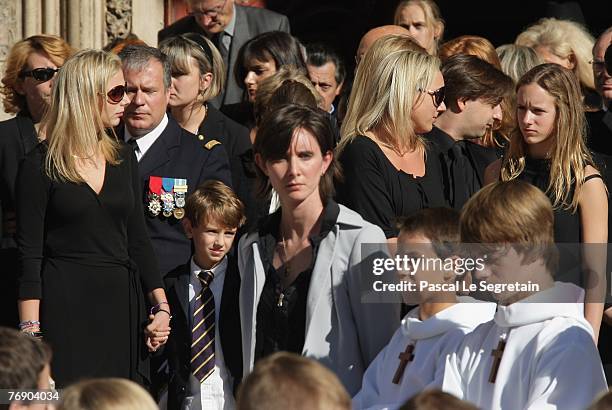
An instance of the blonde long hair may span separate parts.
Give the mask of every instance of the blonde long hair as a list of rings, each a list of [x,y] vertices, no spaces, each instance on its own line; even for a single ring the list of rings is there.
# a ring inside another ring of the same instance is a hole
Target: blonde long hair
[[[402,11],[407,7],[411,5],[417,5],[422,9],[425,17],[425,22],[432,30],[434,34],[434,43],[433,47],[432,54],[436,55],[438,52],[438,47],[442,38],[443,38],[445,26],[445,22],[441,15],[438,5],[432,0],[404,0],[397,5],[394,14],[394,25],[402,25]],[[435,35],[436,31],[438,31],[438,36]]]
[[[118,153],[119,147],[114,130],[106,130],[101,116],[106,96],[106,88],[111,78],[121,70],[121,61],[115,54],[91,49],[79,52],[65,62],[55,79],[50,106],[41,123],[41,127],[48,141],[48,151],[45,163],[45,171],[50,178],[57,181],[80,183],[85,182],[77,170],[76,158],[92,159],[99,149],[107,162],[113,166],[119,163]]]
[[[540,46],[548,47],[552,53],[561,58],[568,58],[573,54],[575,61],[575,66],[574,71],[583,87],[593,90],[595,89],[593,71],[589,62],[592,58],[592,51],[595,41],[593,37],[586,29],[576,22],[551,18],[543,18],[518,35],[514,44],[536,48]]]
[[[556,117],[552,136],[554,143],[552,150],[549,183],[546,193],[550,196],[555,209],[563,208],[574,213],[578,208],[578,198],[585,179],[585,167],[589,165],[594,166],[594,161],[585,144],[586,122],[579,85],[575,75],[569,70],[555,64],[542,64],[533,68],[524,75],[517,84],[517,91],[523,86],[530,84],[537,84],[555,99]],[[501,171],[501,180],[506,181],[517,178],[525,168],[525,158],[527,147],[523,137],[518,127],[512,133],[507,154],[504,159]],[[574,197],[570,197],[571,187],[575,183]]]
[[[63,391],[61,403],[59,403],[58,410],[157,410],[158,408],[153,399],[146,390],[139,385],[129,380],[116,378],[102,378],[98,379],[83,380],[71,385]]]
[[[394,42],[383,37],[375,42],[366,54],[358,67],[353,87],[350,95],[348,110],[341,129],[341,140],[337,148],[338,154],[357,136],[377,129],[384,131],[377,136],[381,143],[398,149],[411,151],[423,146],[423,140],[415,133],[412,123],[411,114],[416,98],[423,98],[423,94],[419,96],[418,88],[427,89],[433,81],[435,75],[439,70],[440,62],[437,57],[420,52],[404,49],[388,49]]]

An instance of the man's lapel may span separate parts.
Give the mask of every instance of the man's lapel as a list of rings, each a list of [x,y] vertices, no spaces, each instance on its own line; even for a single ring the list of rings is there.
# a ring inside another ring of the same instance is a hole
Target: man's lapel
[[[190,262],[181,267],[173,286],[169,287],[168,291],[174,294],[183,314],[187,324],[189,327],[189,295],[188,288],[189,290],[190,268]]]
[[[165,129],[153,144],[142,157],[139,163],[139,173],[141,177],[153,174],[155,170],[161,167],[170,161],[172,151],[180,146],[180,140],[181,130],[177,123],[173,119],[169,118],[169,121]],[[159,175],[170,177],[173,175]]]
[[[228,70],[231,70],[234,65],[239,63],[237,60],[238,53],[241,47],[252,37],[249,26],[246,14],[243,8],[237,5],[235,6],[236,18],[232,40],[229,52],[229,59]],[[228,76],[233,76],[233,72],[228,72]],[[234,64],[230,63],[234,61]]]

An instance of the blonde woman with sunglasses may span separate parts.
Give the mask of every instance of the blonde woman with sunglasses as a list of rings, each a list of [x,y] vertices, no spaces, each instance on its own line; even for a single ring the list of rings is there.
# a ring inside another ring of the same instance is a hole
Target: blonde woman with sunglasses
[[[349,101],[348,112],[341,129],[341,140],[336,150],[344,173],[344,181],[337,188],[339,202],[356,211],[366,220],[382,228],[389,242],[395,242],[398,234],[397,219],[424,208],[446,206],[442,185],[442,171],[421,135],[432,130],[433,124],[438,115],[446,109],[444,102],[444,82],[440,69],[440,60],[434,56],[394,46],[390,35],[377,40],[368,51],[359,65]]]
[[[128,101],[120,59],[104,51],[84,50],[67,60],[56,76],[49,108],[41,124],[47,140],[34,147],[21,164],[16,184],[17,210],[17,242],[21,264],[18,282],[18,304],[21,330],[35,337],[43,337],[53,348],[52,372],[59,388],[85,377],[122,377],[142,382],[148,375],[145,346],[154,351],[168,338],[170,314],[153,250],[145,229],[136,159],[131,148],[118,144],[112,128],[118,125]],[[151,307],[148,325],[143,333],[147,307]],[[150,306],[145,305],[145,292],[149,297]]]

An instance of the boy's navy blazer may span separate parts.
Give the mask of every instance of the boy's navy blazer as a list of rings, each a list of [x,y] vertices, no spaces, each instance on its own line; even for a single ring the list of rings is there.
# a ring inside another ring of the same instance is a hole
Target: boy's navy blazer
[[[165,351],[170,371],[168,382],[168,409],[179,409],[187,392],[188,382],[191,371],[190,367],[191,353],[191,337],[192,331],[189,316],[189,286],[191,271],[191,261],[172,270],[164,279],[167,295],[173,316],[170,325],[172,329]],[[228,261],[221,298],[218,327],[225,364],[230,374],[234,379],[234,392],[242,377],[242,353],[240,319],[238,300],[241,280],[238,271],[236,258],[228,255]]]
[[[185,130],[168,114],[168,124],[162,133],[139,161],[138,167],[142,185],[142,199],[145,211],[145,222],[163,275],[189,259],[191,255],[191,241],[186,237],[180,221],[172,217],[166,218],[161,215],[154,217],[147,212],[148,202],[147,196],[150,176],[187,179],[188,188],[187,196],[193,192],[200,184],[211,179],[219,180],[231,187],[231,178],[229,164],[225,149],[219,144],[207,148],[204,142],[199,140],[197,136]],[[124,126],[120,126],[118,130],[119,137],[123,141]]]

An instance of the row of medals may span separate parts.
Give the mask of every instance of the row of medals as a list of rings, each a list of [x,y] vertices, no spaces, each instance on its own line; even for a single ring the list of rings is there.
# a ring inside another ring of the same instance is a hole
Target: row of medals
[[[158,216],[161,213],[164,217],[168,218],[172,216],[177,219],[182,219],[185,214],[184,208],[185,204],[186,188],[183,192],[182,188],[177,189],[176,185],[174,188],[174,192],[166,192],[162,191],[161,195],[149,191],[148,198],[149,201],[148,206],[149,213],[154,217]]]

